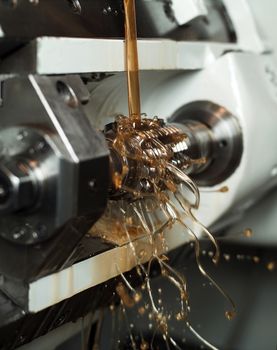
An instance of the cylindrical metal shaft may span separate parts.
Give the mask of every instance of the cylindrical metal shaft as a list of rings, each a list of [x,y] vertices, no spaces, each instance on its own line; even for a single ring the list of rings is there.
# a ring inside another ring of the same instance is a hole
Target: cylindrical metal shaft
[[[151,191],[151,183],[166,175],[162,173],[165,162],[170,163],[194,179],[198,185],[207,186],[215,185],[225,180],[235,169],[239,163],[242,152],[242,138],[240,128],[236,118],[228,114],[218,116],[213,118],[187,119],[178,118],[176,122],[170,123],[166,123],[162,120],[157,120],[153,123],[149,118],[139,130],[134,130],[129,134],[124,136],[125,148],[123,158],[119,151],[113,148],[111,140],[116,140],[118,131],[116,123],[112,124],[106,136],[110,140],[111,148],[111,175],[117,174],[121,174],[120,183],[117,189],[119,189],[121,184],[129,188],[138,188],[140,192],[147,188],[147,191]],[[132,144],[140,145],[136,150],[132,149]],[[128,156],[126,150],[132,150],[133,154]],[[124,165],[122,160],[124,157]]]

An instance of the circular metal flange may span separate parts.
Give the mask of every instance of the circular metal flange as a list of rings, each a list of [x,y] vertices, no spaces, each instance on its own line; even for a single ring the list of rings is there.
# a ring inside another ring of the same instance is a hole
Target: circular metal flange
[[[243,149],[243,144],[242,131],[238,119],[234,116],[226,109],[219,105],[209,101],[195,101],[184,106],[177,110],[170,119],[171,122],[175,122],[185,124],[191,121],[199,121],[207,126],[211,134],[212,145],[210,145],[211,149],[210,159],[208,159],[209,165],[203,172],[195,174],[191,174],[191,176],[199,186],[214,186],[224,181],[231,176],[239,165],[241,160]]]
[[[32,244],[37,243],[49,238],[54,230],[55,226],[58,161],[54,151],[43,133],[31,128],[23,127],[11,127],[0,130],[0,236],[15,243],[24,244]]]

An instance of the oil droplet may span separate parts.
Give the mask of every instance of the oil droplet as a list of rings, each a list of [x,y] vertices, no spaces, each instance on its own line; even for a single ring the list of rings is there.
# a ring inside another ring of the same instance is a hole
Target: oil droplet
[[[177,321],[180,321],[185,319],[185,315],[181,312],[177,313],[175,317]]]
[[[253,236],[253,230],[249,228],[248,228],[244,230],[243,235],[248,238],[249,238]]]
[[[144,307],[140,307],[138,310],[138,312],[140,315],[144,315],[145,313],[145,308]]]
[[[140,350],[148,350],[149,348],[149,344],[144,340],[143,340],[140,346]]]
[[[135,303],[134,298],[131,298],[124,284],[123,283],[119,283],[116,287],[116,291],[119,296],[121,299],[121,301],[125,306],[129,308],[133,307]],[[126,309],[123,309],[123,313],[124,311]]]
[[[234,319],[236,315],[236,312],[234,311],[226,311],[225,314],[225,316],[229,321]]]
[[[139,301],[143,298],[142,297],[141,293],[137,292],[136,292],[134,296],[134,300],[136,303],[141,302]]]
[[[274,271],[276,267],[276,263],[274,262],[269,262],[267,265],[267,269],[270,271]]]
[[[226,261],[230,261],[231,257],[229,254],[223,254],[223,256]]]
[[[115,188],[116,189],[120,189],[122,185],[123,176],[119,173],[118,172],[114,172],[112,178],[113,184]]]
[[[129,225],[133,225],[133,218],[131,217],[127,217],[126,220],[126,224]]]
[[[225,193],[229,192],[229,187],[228,186],[224,186],[218,190],[220,191],[218,192]]]

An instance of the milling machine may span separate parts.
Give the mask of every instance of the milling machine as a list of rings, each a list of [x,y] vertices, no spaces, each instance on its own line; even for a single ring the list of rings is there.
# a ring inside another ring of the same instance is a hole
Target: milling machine
[[[109,303],[118,274],[132,270],[137,264],[131,253],[131,244],[116,245],[87,233],[104,212],[111,192],[111,164],[114,160],[107,145],[107,130],[117,115],[128,115],[127,91],[124,61],[124,17],[122,1],[84,0],[56,1],[0,0],[0,72],[1,76],[0,145],[0,349],[14,349],[26,344],[26,349],[54,349],[79,330],[80,324],[71,322],[94,314],[98,308]],[[277,185],[276,127],[277,93],[277,72],[275,50],[277,43],[271,17],[277,7],[273,0],[268,0],[266,6],[259,0],[136,0],[139,50],[142,112],[151,117],[157,116],[165,120],[165,125],[177,125],[188,137],[185,148],[174,151],[176,157],[206,158],[207,162],[186,170],[202,190],[200,207],[196,215],[204,224],[217,232],[226,231],[246,218],[246,213]],[[274,203],[269,205],[267,222],[273,220],[267,234],[258,230],[252,245],[277,244],[274,232]],[[180,249],[188,241],[185,236],[175,232],[166,236],[169,250]],[[143,236],[135,242],[136,249],[145,248],[145,241]],[[64,324],[71,328],[61,336],[56,333]],[[223,185],[230,190],[223,194],[217,191]],[[248,224],[255,229],[256,224],[252,218]],[[235,344],[231,349],[247,349]],[[223,343],[220,348],[227,349]]]

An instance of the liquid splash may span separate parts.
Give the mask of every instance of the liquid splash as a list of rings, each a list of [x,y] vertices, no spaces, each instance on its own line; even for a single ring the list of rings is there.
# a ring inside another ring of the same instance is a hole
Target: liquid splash
[[[171,336],[169,324],[172,315],[165,310],[161,296],[156,299],[153,292],[151,272],[154,264],[158,264],[161,274],[169,284],[174,287],[180,300],[179,309],[175,315],[175,319],[180,322],[202,343],[211,349],[217,349],[200,335],[192,325],[190,319],[191,308],[187,281],[185,277],[169,265],[168,258],[164,254],[167,250],[165,233],[172,231],[176,225],[182,228],[183,234],[194,242],[195,256],[199,272],[226,298],[231,308],[225,311],[225,317],[229,320],[233,319],[236,313],[235,304],[228,295],[209,274],[201,263],[201,249],[200,236],[204,235],[209,239],[214,247],[212,255],[213,264],[219,264],[220,252],[217,241],[204,225],[199,222],[193,212],[199,208],[200,200],[200,191],[192,179],[185,174],[186,169],[196,162],[205,162],[205,159],[189,159],[184,153],[182,159],[175,160],[175,150],[185,149],[187,136],[174,126],[166,125],[163,120],[156,117],[152,119],[141,116],[138,55],[137,48],[135,5],[134,0],[124,0],[125,18],[125,34],[126,40],[125,51],[128,88],[129,116],[118,116],[115,121],[105,132],[111,155],[111,164],[112,186],[111,197],[106,212],[91,230],[91,234],[100,237],[117,245],[129,244],[136,263],[137,274],[140,280],[141,290],[145,291],[147,296],[146,300],[141,298],[141,294],[122,273],[118,271],[122,281],[116,286],[116,292],[120,300],[121,317],[119,323],[125,322],[129,336],[130,348],[135,349],[153,349],[156,335],[161,334],[166,348],[182,349]],[[138,307],[138,314],[143,315],[147,314],[151,322],[152,339],[150,343],[144,340],[142,334],[139,342],[137,342],[127,315],[127,309]],[[151,252],[149,261],[145,262],[145,251],[137,252],[134,242],[142,236],[147,243],[147,249]],[[217,191],[225,193],[229,191],[229,187],[225,186]],[[120,348],[120,339],[117,339],[115,348]]]
[[[141,283],[145,288],[149,302],[148,311],[145,305],[139,306],[143,313],[148,312],[154,325],[153,332],[153,339],[149,345],[152,349],[156,335],[161,333],[167,347],[182,349],[170,335],[169,321],[171,316],[165,312],[160,298],[156,301],[152,291],[151,272],[153,263],[159,264],[161,275],[176,289],[180,302],[180,308],[175,316],[176,320],[183,323],[186,328],[200,341],[211,349],[217,349],[200,335],[190,321],[190,309],[188,286],[185,277],[171,267],[163,253],[167,251],[165,233],[173,230],[176,225],[183,228],[183,234],[194,242],[195,257],[199,271],[223,296],[230,303],[230,308],[224,312],[226,319],[231,320],[236,316],[236,310],[234,302],[218,283],[209,274],[201,262],[201,245],[200,238],[205,235],[214,247],[211,257],[214,264],[218,264],[220,259],[220,252],[218,242],[209,231],[195,216],[194,211],[199,208],[200,200],[200,193],[198,188],[191,178],[174,165],[174,146],[178,143],[182,143],[186,136],[174,128],[167,129],[160,120],[154,119],[118,116],[111,133],[108,133],[108,141],[111,151],[120,162],[116,176],[113,180],[114,198],[110,200],[106,213],[93,228],[91,233],[102,237],[118,245],[129,244],[132,249]],[[136,306],[140,300],[135,288],[131,286],[130,281],[119,271],[123,281],[117,287],[116,291],[121,300],[121,307],[125,310]],[[148,242],[148,247],[151,251],[151,257],[145,267],[144,251],[137,252],[134,241],[143,236]],[[158,249],[156,244],[158,239],[162,246]],[[245,236],[250,236],[250,230],[246,229]],[[190,160],[186,157],[187,167]],[[131,342],[133,349],[136,343]]]

